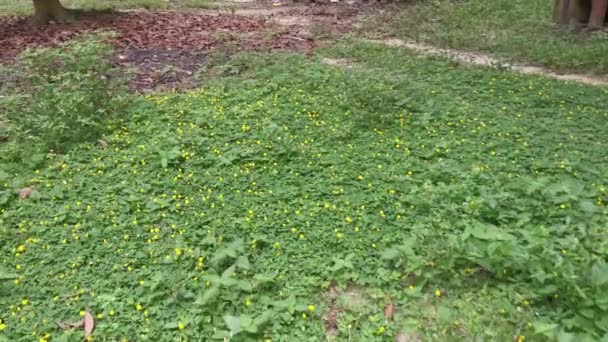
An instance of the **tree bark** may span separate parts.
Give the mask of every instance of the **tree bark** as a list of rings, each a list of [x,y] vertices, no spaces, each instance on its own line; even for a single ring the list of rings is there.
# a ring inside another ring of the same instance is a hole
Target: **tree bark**
[[[58,0],[33,0],[35,12],[35,20],[37,23],[44,24],[48,23],[49,21],[64,22],[69,21],[71,18],[68,10],[64,8]]]
[[[570,23],[572,26],[579,27],[586,24],[588,20],[589,10],[588,6],[586,6],[588,1],[582,0],[569,0],[569,9]]]
[[[591,6],[591,12],[589,18],[589,22],[588,26],[595,29],[603,27],[606,16],[606,13],[608,9],[608,0],[593,0]]]
[[[567,25],[569,22],[570,14],[569,16],[570,0],[555,0],[554,10],[553,17],[553,21],[558,24],[563,25]]]

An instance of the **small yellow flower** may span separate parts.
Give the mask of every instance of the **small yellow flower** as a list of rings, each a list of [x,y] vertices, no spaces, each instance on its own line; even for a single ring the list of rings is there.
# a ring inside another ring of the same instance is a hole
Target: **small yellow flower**
[[[180,330],[184,330],[185,328],[185,324],[181,322],[179,322],[178,325],[178,329]]]
[[[19,247],[18,245],[17,251],[20,252],[24,252],[26,248],[25,245],[20,245]]]
[[[108,313],[109,316],[114,316],[115,315],[115,311],[114,310],[110,310]]]
[[[437,297],[441,297],[442,293],[440,290],[436,290],[435,292],[435,296]]]
[[[519,335],[517,338],[517,342],[524,342],[526,338],[525,337],[524,335]]]
[[[299,236],[300,239],[304,239],[305,237],[306,236],[302,233],[300,233]]]
[[[4,323],[0,323],[0,331],[5,330],[6,329],[6,325]]]
[[[181,249],[176,247],[174,250],[174,254],[177,256],[180,256],[182,253]]]
[[[136,308],[137,311],[140,311],[144,308],[139,304],[137,304],[135,308]]]
[[[252,305],[252,303],[250,299],[248,297],[245,302],[245,305],[248,307]]]
[[[82,310],[79,312],[79,314],[82,318],[83,317],[86,315],[86,312]]]
[[[22,301],[22,305],[25,306],[26,306],[30,303],[29,302],[27,299],[23,299]]]
[[[345,220],[347,223],[352,223],[352,219],[350,217],[346,217]]]
[[[380,334],[384,334],[385,332],[385,328],[384,326],[380,326],[378,329],[377,333]]]
[[[146,283],[145,282],[144,280],[140,280],[139,282],[140,286],[142,286]]]
[[[302,319],[306,320],[307,318],[308,317],[306,313],[302,313]]]

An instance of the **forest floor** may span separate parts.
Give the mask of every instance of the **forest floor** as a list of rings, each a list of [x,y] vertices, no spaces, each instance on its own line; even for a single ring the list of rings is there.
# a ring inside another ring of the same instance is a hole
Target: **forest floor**
[[[404,34],[406,11],[424,13],[419,5],[398,9],[391,5],[328,4],[292,6],[269,3],[227,6],[197,2],[199,9],[184,11],[183,3],[149,0],[145,5],[156,10],[126,8],[114,13],[95,14],[69,25],[32,26],[25,17],[0,17],[0,337],[0,341],[80,341],[94,329],[89,339],[121,341],[171,340],[298,341],[597,340],[608,334],[608,209],[607,151],[608,115],[603,67],[589,69],[598,35],[590,35],[591,44],[549,62],[505,49],[497,53],[487,45],[449,44],[435,36]],[[129,90],[115,90],[114,73],[127,73]],[[1,13],[25,14],[27,9],[0,5]],[[99,31],[113,32],[102,44],[93,42]],[[69,5],[88,6],[95,1],[73,0]],[[121,6],[139,7],[141,0],[121,2]],[[492,9],[507,7],[503,0],[494,0]],[[559,31],[542,32],[560,42]],[[459,6],[472,6],[479,1],[469,0]]]

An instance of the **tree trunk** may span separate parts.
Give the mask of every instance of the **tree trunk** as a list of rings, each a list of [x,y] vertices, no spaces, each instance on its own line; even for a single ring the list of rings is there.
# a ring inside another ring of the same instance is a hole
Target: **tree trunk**
[[[579,27],[586,24],[588,20],[589,10],[590,6],[586,6],[588,1],[580,0],[569,0],[569,7],[570,23],[572,26]]]
[[[553,17],[553,21],[558,24],[563,25],[567,25],[569,22],[570,14],[569,16],[570,0],[555,0],[554,10]]]
[[[589,28],[599,28],[603,27],[606,16],[606,13],[608,9],[608,0],[592,0],[591,11],[589,19]]]
[[[50,22],[48,21],[65,22],[71,20],[68,10],[65,9],[58,0],[33,0],[35,11],[35,19],[37,23],[44,24]]]
[[[577,28],[586,26],[591,29],[600,29],[606,24],[608,24],[608,0],[555,0],[554,5],[553,18],[553,22],[563,25],[569,24]]]

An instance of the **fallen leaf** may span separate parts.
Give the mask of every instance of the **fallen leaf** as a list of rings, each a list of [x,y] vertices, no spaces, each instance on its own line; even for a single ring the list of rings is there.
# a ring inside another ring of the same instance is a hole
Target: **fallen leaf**
[[[92,314],[88,312],[87,311],[84,317],[84,338],[87,339],[92,333],[95,327],[95,323],[94,318]]]
[[[83,321],[85,320],[81,320],[77,322],[58,322],[56,323],[59,328],[63,330],[65,330],[78,329],[83,327],[85,322]]]
[[[391,303],[387,305],[384,310],[385,317],[389,320],[392,320],[393,316],[394,308],[392,303]]]
[[[32,187],[26,187],[22,189],[21,189],[19,193],[19,198],[22,199],[26,199],[30,197],[34,190],[34,188]]]
[[[103,148],[107,148],[109,145],[105,140],[101,139],[98,140],[99,145]]]

